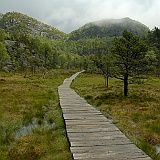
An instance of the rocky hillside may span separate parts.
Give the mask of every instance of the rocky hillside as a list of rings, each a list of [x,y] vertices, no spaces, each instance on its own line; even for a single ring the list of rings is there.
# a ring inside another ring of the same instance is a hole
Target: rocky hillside
[[[73,31],[71,34],[70,39],[73,40],[77,40],[83,38],[88,38],[101,37],[99,38],[106,37],[121,36],[122,32],[125,30],[127,30],[137,35],[146,35],[149,30],[149,28],[143,24],[137,21],[133,20],[129,18],[125,18],[121,19],[110,19],[102,20],[94,22],[91,22],[86,24],[82,27],[77,30]]]
[[[5,14],[4,15],[0,14],[0,27],[6,30],[15,31],[16,31],[32,35],[37,35],[49,38],[50,39],[64,39],[66,36],[66,34],[62,32],[57,29],[43,23],[35,19],[23,14],[15,12],[9,12]]]

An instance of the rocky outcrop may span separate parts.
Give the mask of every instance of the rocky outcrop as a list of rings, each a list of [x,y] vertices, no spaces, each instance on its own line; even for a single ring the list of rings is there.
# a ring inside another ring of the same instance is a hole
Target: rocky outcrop
[[[50,26],[38,21],[38,20],[35,19],[23,14],[15,12],[9,12],[3,15],[0,15],[0,27],[6,30],[9,30],[14,31],[21,32],[32,35],[33,36],[41,36],[46,37],[50,39],[65,39],[66,35],[66,34],[53,27]]]
[[[19,43],[16,41],[6,40],[4,41],[6,46],[9,47],[15,47],[23,49],[25,49],[26,45],[21,43]]]

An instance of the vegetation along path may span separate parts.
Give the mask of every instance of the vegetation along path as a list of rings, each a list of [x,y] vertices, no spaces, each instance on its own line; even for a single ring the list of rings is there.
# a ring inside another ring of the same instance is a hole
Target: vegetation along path
[[[70,144],[70,149],[73,155],[73,158],[78,160],[87,159],[92,159],[123,160],[127,159],[146,160],[150,160],[152,159],[148,156],[128,139],[120,130],[105,117],[100,112],[90,105],[73,90],[70,87],[71,82],[73,81],[80,72],[78,72],[69,78],[65,79],[62,85],[58,89],[61,107],[63,112],[63,116],[65,121],[66,126],[67,134]]]

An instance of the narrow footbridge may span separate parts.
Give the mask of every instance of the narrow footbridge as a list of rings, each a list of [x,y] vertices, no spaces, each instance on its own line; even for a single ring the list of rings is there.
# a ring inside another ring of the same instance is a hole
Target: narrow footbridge
[[[70,149],[73,155],[73,158],[77,160],[93,160],[91,159],[98,160],[126,160],[126,159],[130,160],[134,159],[135,160],[151,160],[151,158],[147,155],[129,140],[120,130],[105,117],[100,112],[90,105],[82,98],[72,89],[70,87],[71,82],[75,79],[77,75],[81,73],[80,71],[69,78],[65,79],[62,85],[58,89],[60,101],[60,105],[62,109],[65,122],[66,126],[67,134],[70,144]]]

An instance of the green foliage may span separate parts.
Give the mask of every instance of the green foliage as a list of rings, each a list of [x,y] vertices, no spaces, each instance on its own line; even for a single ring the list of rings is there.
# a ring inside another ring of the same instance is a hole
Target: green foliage
[[[157,62],[155,66],[156,66],[156,73],[158,77],[160,74],[160,29],[157,27],[156,27],[148,33],[147,38],[148,45],[150,48],[151,52],[154,52],[155,53]]]
[[[133,33],[138,34],[146,34],[148,28],[138,22],[132,20],[128,18],[125,18],[116,22],[114,20],[100,21],[94,23],[90,23],[86,25],[78,30],[67,35],[59,31],[58,30],[40,22],[35,19],[23,14],[15,12],[9,12],[1,16],[0,23],[1,30],[0,31],[0,40],[6,44],[8,54],[10,58],[10,61],[4,64],[3,67],[7,71],[23,71],[26,77],[28,71],[32,71],[34,76],[37,70],[41,70],[45,74],[46,70],[56,68],[61,68],[72,69],[77,68],[91,70],[91,69],[95,70],[95,67],[88,57],[93,54],[98,54],[105,55],[110,52],[113,45],[114,40],[114,36],[120,36],[122,32],[126,28]],[[158,68],[159,55],[157,51],[150,49],[151,52],[147,55],[148,58],[153,60],[153,56],[148,55],[153,51],[156,55],[156,68]],[[151,65],[146,69],[146,73],[151,70],[154,71],[155,67],[155,62],[151,63],[148,61]],[[105,64],[103,59],[103,67],[103,74],[107,67],[109,63]],[[149,33],[150,37],[155,37],[151,34],[157,35],[151,32]],[[115,60],[112,56],[111,61]],[[111,64],[110,60],[106,60]],[[104,56],[101,57],[105,60]],[[159,69],[157,69],[157,75]],[[95,56],[94,60],[97,59]],[[156,33],[158,32],[156,28]],[[149,47],[152,48],[152,46]]]
[[[6,47],[1,41],[0,44],[0,70],[5,69],[2,67],[5,67],[8,62],[10,58],[10,57],[7,52]]]
[[[72,32],[70,38],[72,40],[77,40],[86,38],[90,38],[101,37],[99,38],[108,37],[121,36],[123,31],[126,30],[133,33],[133,34],[140,35],[146,35],[149,30],[150,29],[141,23],[133,20],[132,20],[129,18],[124,18],[122,19],[112,19],[102,20],[94,22],[92,22],[88,23],[79,29]]]
[[[111,54],[109,53],[105,54],[99,54],[91,55],[90,57],[91,59],[97,67],[99,70],[100,68],[100,72],[106,79],[106,84],[108,88],[109,84],[109,77],[113,76],[112,75],[113,64],[113,60]]]
[[[144,69],[147,65],[146,58],[147,47],[145,43],[140,39],[140,37],[134,35],[126,30],[126,31],[123,32],[123,37],[117,38],[115,38],[114,45],[112,51],[116,58],[115,62],[114,63],[116,67],[115,73],[116,71],[115,77],[122,79],[124,82],[124,95],[127,96],[128,92],[128,80],[129,76],[135,76],[140,75],[143,71],[144,73]]]
[[[32,36],[25,34],[18,34],[18,36],[16,36],[12,33],[10,33],[11,37],[14,37],[14,39],[5,41],[7,46],[7,50],[11,58],[10,68],[8,69],[19,71],[17,70],[25,71],[32,70],[34,75],[36,70],[42,70],[42,72],[46,70],[46,69],[59,68],[69,68],[67,69],[75,68],[79,68],[83,67],[83,55],[82,58],[77,53],[76,55],[77,50],[73,50],[72,46],[69,42],[65,42],[56,40],[55,41],[45,38],[38,36]],[[69,51],[69,46],[72,51]]]
[[[6,35],[5,30],[4,30],[0,28],[0,42],[3,42],[5,39]]]
[[[157,27],[156,27],[148,33],[147,38],[149,45],[153,44],[151,45],[153,45],[160,50],[160,29]]]

